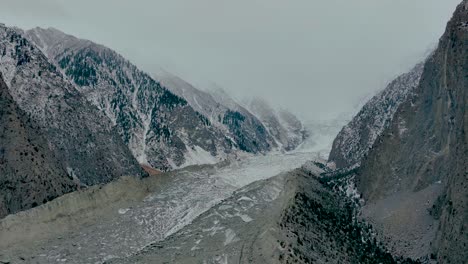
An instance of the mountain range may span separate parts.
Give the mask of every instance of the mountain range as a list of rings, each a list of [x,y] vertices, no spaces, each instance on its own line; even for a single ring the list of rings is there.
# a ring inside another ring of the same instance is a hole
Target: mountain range
[[[83,40],[54,29],[35,28],[27,31],[0,25],[0,71],[13,101],[37,126],[51,152],[57,157],[57,170],[66,170],[65,177],[73,179],[77,188],[108,182],[121,176],[130,176],[144,177],[148,175],[146,171],[165,171],[198,164],[211,164],[235,157],[241,153],[261,154],[281,148],[276,138],[255,115],[225,93],[223,99],[198,89],[174,75],[165,74],[158,79],[145,73],[113,50],[88,40]],[[289,131],[293,137],[303,138],[303,130]],[[18,211],[22,206],[5,210],[2,215]],[[48,197],[54,197],[65,191],[53,190]],[[302,140],[297,140],[288,149],[300,144]],[[44,199],[33,204],[38,205],[51,199]],[[31,184],[31,189],[38,187]],[[21,196],[21,191],[14,187]]]
[[[327,161],[319,155],[293,171],[282,170],[282,166],[304,157],[299,146],[310,136],[302,121],[287,111],[274,108],[258,97],[239,102],[221,89],[199,89],[175,75],[165,72],[148,75],[110,48],[54,30],[37,28],[28,31],[0,25],[0,211],[1,256],[11,257],[22,263],[29,261],[40,263],[62,262],[87,263],[91,260],[112,263],[393,263],[405,264],[466,263],[468,256],[468,113],[468,0],[461,0],[434,51],[407,73],[400,75],[366,103],[353,119],[343,127],[334,140]],[[152,171],[182,169],[159,177],[148,176],[148,167]],[[250,156],[258,159],[246,160],[249,170],[242,167],[238,156]],[[335,129],[336,124],[321,127],[326,131]],[[220,162],[233,157],[231,164]],[[276,175],[268,175],[270,167]],[[186,167],[198,164],[212,165]]]

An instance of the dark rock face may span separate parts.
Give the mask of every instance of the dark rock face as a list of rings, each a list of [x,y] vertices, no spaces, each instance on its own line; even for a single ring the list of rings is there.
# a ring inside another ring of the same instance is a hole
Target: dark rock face
[[[3,74],[5,82],[13,99],[22,110],[30,116],[43,132],[49,146],[69,175],[76,177],[82,185],[90,185],[108,182],[123,175],[146,175],[140,167],[116,131],[108,118],[99,112],[97,108],[89,103],[62,75],[48,60],[40,50],[26,39],[21,31],[17,29],[0,26],[0,70]]]
[[[215,128],[207,118],[193,109],[186,100],[174,94],[162,86],[156,81],[114,51],[101,45],[65,34],[57,30],[37,28],[27,32],[28,38],[35,42],[46,54],[73,82],[81,94],[99,109],[101,113],[108,117],[117,128],[120,135],[140,163],[148,164],[161,170],[173,169],[185,165],[191,165],[192,153],[199,151],[220,159],[232,152],[235,143],[228,139],[219,129]]]
[[[0,187],[0,218],[12,213],[31,208],[51,200],[65,193],[70,192],[76,189],[77,185],[62,166],[61,162],[49,148],[47,141],[37,126],[30,117],[19,108],[9,93],[8,88],[4,82],[0,73]]]
[[[333,142],[332,149],[329,156],[329,162],[334,162],[337,168],[342,168],[351,167],[359,164],[361,160],[368,152],[372,147],[377,138],[392,121],[395,113],[400,105],[410,96],[419,83],[420,78],[424,67],[424,63],[420,63],[409,72],[400,76],[393,81],[382,91],[365,104],[358,114],[354,117],[350,123],[343,127]]]
[[[232,134],[240,150],[256,153],[271,149],[270,141],[265,142],[265,139],[269,139],[269,136],[264,126],[256,120],[237,111],[227,110],[222,118],[222,124],[226,125],[229,130]],[[244,133],[244,131],[250,131],[253,133]]]
[[[457,8],[440,41],[437,49],[426,62],[419,85],[411,96],[398,109],[391,123],[378,138],[372,149],[363,161],[358,173],[358,187],[368,202],[372,202],[402,191],[416,192],[424,189],[439,181],[443,187],[442,195],[438,198],[431,211],[433,216],[440,221],[435,241],[432,241],[433,252],[431,257],[437,259],[438,263],[464,263],[468,258],[468,237],[466,233],[468,226],[468,135],[468,116],[466,112],[468,99],[468,1],[464,0]],[[421,211],[425,208],[415,208]]]

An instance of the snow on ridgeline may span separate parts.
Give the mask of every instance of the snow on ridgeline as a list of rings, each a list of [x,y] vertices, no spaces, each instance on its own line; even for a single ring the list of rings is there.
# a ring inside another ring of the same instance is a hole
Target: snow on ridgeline
[[[82,97],[76,87],[66,80],[62,74],[34,43],[29,40],[21,29],[0,25],[0,72],[3,73],[11,95],[22,111],[26,112],[44,134],[48,142],[49,147],[60,158],[64,168],[71,168],[82,184],[91,185],[110,181],[123,175],[143,175],[142,171],[122,140],[113,128],[111,121],[88,101]],[[81,122],[73,122],[77,120]]]
[[[424,63],[419,63],[409,72],[401,75],[394,80],[383,90],[366,103],[357,115],[345,126],[342,129],[334,140],[332,149],[329,158],[329,162],[334,163],[337,168],[344,168],[359,165],[360,161],[367,153],[374,143],[377,138],[391,122],[395,113],[400,105],[411,95],[413,90],[418,86],[424,67]]]
[[[286,110],[278,110],[273,108],[263,100],[259,98],[241,103],[236,100],[227,92],[222,88],[214,84],[206,90],[200,90],[178,77],[161,69],[155,76],[163,85],[176,94],[186,99],[191,106],[197,111],[205,116],[216,126],[228,133],[228,137],[236,141],[236,128],[225,124],[224,119],[229,112],[233,112],[243,117],[247,120],[241,128],[243,134],[257,141],[261,141],[259,133],[255,135],[251,132],[258,130],[268,136],[267,141],[271,146],[280,150],[290,151],[299,146],[306,139],[306,134],[303,122],[294,115]],[[262,132],[263,128],[267,131]]]
[[[113,122],[122,138],[139,162],[161,170],[167,170],[207,162],[212,163],[242,152],[257,154],[268,152],[277,148],[275,140],[269,132],[257,118],[240,105],[222,103],[208,93],[197,89],[183,80],[169,73],[159,74],[154,78],[139,69],[129,61],[114,51],[102,45],[66,34],[56,29],[33,28],[25,33],[47,56],[55,65],[77,88],[80,92]]]
[[[113,122],[122,138],[139,162],[161,170],[168,170],[194,164],[223,159],[240,151],[259,153],[270,151],[272,147],[267,140],[269,135],[262,134],[262,129],[249,134],[244,125],[246,118],[239,119],[235,114],[220,116],[207,116],[207,112],[216,113],[215,109],[202,110],[203,104],[202,99],[192,98],[185,94],[176,94],[165,87],[116,52],[104,46],[72,36],[51,28],[47,29],[36,28],[26,32],[27,37],[35,42],[76,87],[86,99],[91,102]],[[234,132],[230,133],[215,124],[214,119],[229,125]],[[207,160],[207,154],[212,157]]]
[[[286,145],[273,128],[266,128],[262,121],[226,93],[201,91],[178,77],[166,72],[159,73],[153,78],[114,51],[102,45],[66,34],[56,29],[33,28],[24,33],[49,59],[66,78],[74,84],[79,92],[109,118],[138,162],[161,170],[168,170],[196,164],[212,163],[243,152],[256,154],[269,152],[284,145],[286,150],[291,150],[301,143],[303,139],[301,129],[295,129],[302,124],[292,115],[281,111],[282,120],[277,125],[283,127],[276,130],[287,130],[287,138],[295,138]]]

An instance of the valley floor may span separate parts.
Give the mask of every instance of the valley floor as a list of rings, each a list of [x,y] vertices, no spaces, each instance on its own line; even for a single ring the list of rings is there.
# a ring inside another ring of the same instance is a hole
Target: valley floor
[[[305,162],[317,156],[314,152],[303,151],[288,153],[275,152],[264,156],[252,156],[226,164],[190,167],[177,171],[154,176],[142,180],[138,180],[128,177],[104,186],[98,186],[66,195],[44,205],[15,215],[11,215],[0,221],[0,259],[18,263],[102,263],[112,259],[129,257],[154,242],[162,241],[183,228],[225,199],[229,199],[236,191],[249,184],[269,178],[301,166]],[[252,216],[241,214],[237,216],[239,223],[248,222]],[[236,238],[234,233],[230,234],[225,229],[226,241]]]

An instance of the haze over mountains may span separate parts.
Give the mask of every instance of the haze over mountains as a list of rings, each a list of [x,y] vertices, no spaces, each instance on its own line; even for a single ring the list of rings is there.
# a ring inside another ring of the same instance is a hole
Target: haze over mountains
[[[335,131],[341,122],[336,120],[310,124],[260,98],[238,101],[222,89],[200,89],[169,72],[146,73],[110,48],[69,35],[53,28],[24,30],[0,24],[0,263],[373,263],[464,263],[468,258],[468,135],[468,94],[468,0],[463,0],[457,7],[434,51],[407,73],[399,76],[368,101],[341,131]],[[338,132],[332,144],[327,138],[333,132]]]
[[[467,93],[468,85],[468,1],[464,0],[458,7],[435,51],[423,62],[417,65],[408,73],[398,77],[368,102],[349,124],[345,126],[335,139],[329,159],[328,167],[319,162],[311,162],[288,174],[281,174],[264,182],[259,182],[241,190],[237,194],[198,218],[194,223],[168,239],[154,243],[131,257],[116,260],[115,263],[151,263],[160,257],[179,263],[188,263],[192,261],[222,263],[463,263],[467,261],[468,181]],[[235,219],[234,215],[240,215],[243,223]],[[179,247],[181,251],[176,252],[170,249]]]
[[[398,75],[407,71],[434,49],[445,26],[459,0],[414,0],[410,2],[403,0],[388,1],[360,0],[359,5],[353,2],[321,0],[311,1],[297,1],[293,4],[275,0],[262,0],[254,2],[248,0],[228,1],[203,0],[196,2],[189,0],[141,0],[137,5],[128,1],[116,2],[85,0],[79,2],[51,0],[34,1],[28,0],[1,0],[3,7],[0,11],[4,23],[26,29],[38,26],[45,28],[52,26],[66,33],[102,44],[115,50],[147,73],[152,74],[157,68],[162,67],[199,88],[207,87],[206,83],[215,82],[237,98],[250,94],[266,99],[270,104],[286,108],[305,119],[329,119],[347,111],[355,111],[354,107],[360,99],[374,94]]]

